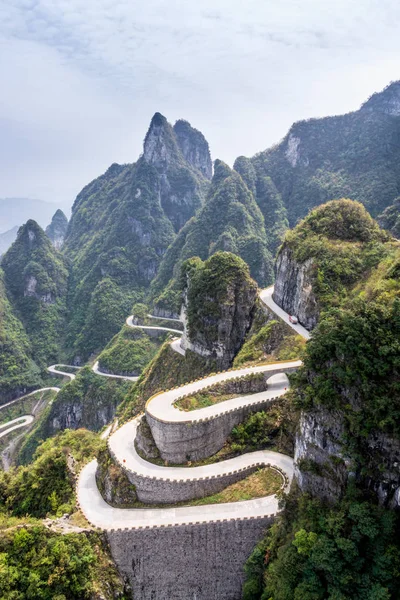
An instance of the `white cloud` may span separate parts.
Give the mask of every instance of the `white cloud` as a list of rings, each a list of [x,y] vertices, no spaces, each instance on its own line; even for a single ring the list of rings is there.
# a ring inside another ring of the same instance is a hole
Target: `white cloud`
[[[386,0],[337,0],[331,3],[318,0],[203,0],[199,2],[183,0],[0,0],[0,78],[1,160],[0,195],[27,195],[51,199],[71,200],[83,185],[113,162],[133,161],[139,153],[149,119],[157,109],[172,121],[183,116],[204,132],[210,143],[213,155],[232,162],[239,153],[250,155],[280,139],[294,120],[355,109],[370,94],[398,77],[399,36],[396,27],[400,13],[398,3]]]

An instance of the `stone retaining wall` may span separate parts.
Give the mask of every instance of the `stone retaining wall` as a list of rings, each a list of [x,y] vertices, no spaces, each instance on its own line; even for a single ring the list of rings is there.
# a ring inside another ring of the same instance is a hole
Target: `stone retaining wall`
[[[274,519],[274,515],[269,517],[220,521],[205,523],[143,529],[114,530],[106,532],[113,557],[120,572],[127,576],[132,587],[132,598],[143,600],[241,600],[244,577],[243,566],[257,542],[262,538]]]
[[[249,414],[263,409],[271,405],[271,402],[281,396],[271,398],[225,411],[218,415],[208,418],[191,420],[189,411],[187,421],[173,422],[165,422],[155,417],[146,409],[146,419],[151,429],[154,440],[162,458],[176,464],[182,464],[188,461],[201,460],[214,454],[222,448],[233,427],[244,421]],[[298,367],[276,368],[268,372],[268,379],[277,374],[296,372]]]
[[[270,465],[266,462],[256,462],[243,468],[239,469],[220,475],[207,478],[199,478],[191,480],[186,480],[182,479],[178,480],[155,477],[145,477],[125,467],[123,463],[119,462],[117,458],[109,446],[107,447],[113,462],[123,469],[123,470],[130,483],[134,485],[136,494],[139,501],[148,504],[166,504],[187,501],[212,495],[221,491],[228,486],[247,477],[258,469]],[[281,475],[285,479],[284,474]],[[115,506],[119,505],[114,503]]]

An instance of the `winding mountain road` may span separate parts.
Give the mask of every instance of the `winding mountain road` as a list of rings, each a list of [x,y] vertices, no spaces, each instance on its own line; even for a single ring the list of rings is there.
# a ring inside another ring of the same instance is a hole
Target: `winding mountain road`
[[[289,372],[301,366],[301,361],[289,361],[222,372],[168,391],[157,394],[147,402],[146,409],[148,416],[169,427],[183,423],[192,424],[220,418],[237,410],[271,400],[285,393],[289,383],[284,371]],[[103,500],[96,483],[97,460],[93,460],[83,468],[78,479],[77,490],[78,503],[89,522],[102,529],[153,527],[199,522],[211,522],[221,519],[242,519],[272,515],[278,511],[278,501],[275,495],[241,502],[187,507],[136,509],[113,508]],[[287,490],[293,476],[293,460],[285,455],[265,450],[246,454],[225,461],[197,467],[165,467],[153,464],[141,458],[136,451],[134,442],[141,417],[137,417],[116,430],[107,441],[112,455],[123,468],[136,473],[143,478],[180,483],[213,479],[244,470],[251,466],[268,464],[284,473],[282,488]],[[239,397],[199,410],[184,412],[173,406],[177,399],[185,395],[195,393],[211,385],[253,373],[271,374],[268,387],[264,392]],[[311,336],[303,326],[290,323],[288,315],[272,301],[273,287],[260,291],[260,298],[275,314],[306,339]],[[0,438],[16,429],[29,425],[35,418],[31,415],[25,415],[0,426]],[[134,328],[165,331],[181,336],[183,331],[171,328],[134,324],[132,315],[126,319],[127,325]],[[70,365],[53,365],[48,368],[50,373],[74,380],[75,375],[61,369]],[[0,410],[38,392],[49,390],[60,391],[58,386],[37,390],[1,406]],[[96,362],[93,369],[99,375],[135,381],[139,378],[107,374],[100,371]],[[185,354],[178,337],[171,342],[173,349],[181,354]],[[148,315],[154,318],[178,322],[178,319],[169,319]],[[110,428],[103,433],[109,434]]]
[[[122,528],[158,527],[198,522],[213,522],[224,519],[246,519],[276,514],[279,510],[277,496],[269,496],[246,501],[199,506],[170,508],[128,509],[113,508],[105,502],[97,488],[95,477],[98,462],[94,460],[84,467],[80,475],[77,488],[79,505],[88,521],[96,527],[106,530]]]
[[[108,373],[102,372],[99,368],[99,363],[97,360],[92,367],[93,372],[104,377],[119,379],[131,381],[136,382],[139,378],[139,376],[127,376]]]
[[[31,415],[25,415],[16,418],[4,424],[0,425],[0,439],[15,430],[28,425],[33,422],[35,416]]]
[[[148,400],[145,411],[147,416],[159,423],[161,436],[168,437],[172,426],[182,424],[191,425],[215,419],[216,423],[228,413],[275,398],[285,393],[289,385],[284,371],[290,372],[302,365],[301,361],[287,361],[278,363],[250,367],[218,373],[165,392],[161,392]],[[97,461],[93,460],[81,471],[77,486],[77,495],[79,506],[90,523],[103,529],[154,527],[177,525],[195,522],[211,522],[221,519],[241,519],[273,515],[278,511],[278,501],[275,495],[236,503],[170,508],[149,508],[143,509],[113,508],[104,501],[97,487],[96,478]],[[135,449],[135,440],[141,417],[136,417],[118,429],[108,440],[110,453],[123,469],[145,479],[182,485],[186,482],[210,480],[240,471],[245,471],[249,466],[266,464],[286,473],[282,488],[286,490],[290,485],[293,475],[293,459],[285,455],[265,450],[247,454],[214,464],[195,467],[172,467],[156,465],[141,458]],[[211,385],[255,373],[271,374],[268,387],[264,392],[239,397],[205,408],[188,412],[181,411],[174,404],[178,398],[195,393]],[[261,290],[260,297],[267,306],[301,335],[308,340],[309,332],[300,326],[295,326],[288,321],[288,315],[276,306],[272,299],[273,289]],[[184,355],[184,351],[180,346],[180,339],[171,341],[171,346],[178,352]],[[127,324],[133,327],[132,317],[128,317]]]
[[[176,335],[182,335],[183,332],[180,330],[165,327],[161,326],[139,325],[134,323],[134,315],[130,315],[126,320],[126,325],[132,328],[154,331],[159,331],[163,332],[172,333]],[[106,372],[100,370],[99,363],[98,361],[93,365],[92,370],[98,375],[111,378],[121,379],[134,382],[138,380],[140,376],[128,376],[109,373],[104,373]],[[160,317],[156,317],[152,315],[148,315],[149,318],[165,320],[177,322],[182,322],[177,319],[170,318],[166,319]],[[181,351],[180,353],[184,355],[184,351]]]
[[[160,326],[155,326],[135,324],[134,325],[133,321],[135,317],[132,315],[126,319],[126,323],[129,327],[134,328],[142,329],[144,330],[163,331],[176,334],[182,335],[183,331],[171,328]],[[177,320],[173,320],[175,321],[182,322]],[[166,321],[167,319],[161,319]],[[154,318],[159,318],[157,317],[151,317]],[[168,319],[168,320],[172,320],[172,319]]]
[[[77,366],[61,364],[56,364],[58,365],[52,365],[47,368],[48,371],[52,374],[53,374],[67,378],[69,378],[71,381],[75,379],[76,375],[72,373],[65,371],[62,370],[62,368],[70,368],[78,370],[82,367]],[[61,369],[59,368],[57,367],[61,367]]]

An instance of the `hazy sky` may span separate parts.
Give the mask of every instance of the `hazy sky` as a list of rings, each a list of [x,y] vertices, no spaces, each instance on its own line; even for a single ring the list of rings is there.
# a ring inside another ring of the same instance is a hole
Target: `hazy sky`
[[[230,163],[240,154],[251,155],[280,140],[294,120],[341,113],[356,109],[372,93],[400,77],[400,3],[394,0],[37,0],[0,0],[0,196],[25,196],[70,203],[83,186],[106,169],[113,162],[132,162],[137,159],[152,114],[159,110],[172,122],[183,117],[204,133],[210,144],[213,158],[221,158]]]

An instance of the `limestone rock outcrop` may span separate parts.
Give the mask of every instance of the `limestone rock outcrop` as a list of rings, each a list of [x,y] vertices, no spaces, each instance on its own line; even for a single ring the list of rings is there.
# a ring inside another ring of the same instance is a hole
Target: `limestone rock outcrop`
[[[154,114],[144,141],[143,156],[145,162],[155,167],[159,175],[159,195],[161,206],[177,232],[196,211],[200,207],[202,200],[199,188],[199,177],[205,177],[210,178],[210,170],[211,160],[207,143],[203,135],[191,127],[189,123],[182,121],[185,125],[177,127],[180,137],[164,116],[159,113]]]
[[[184,292],[184,299],[182,307],[181,317],[184,323],[184,333],[181,340],[181,347],[192,351],[204,357],[209,357],[216,361],[218,368],[225,369],[230,367],[236,354],[242,345],[246,334],[250,327],[257,294],[257,284],[250,278],[248,267],[244,261],[231,253],[219,252],[203,263],[198,258],[187,262],[187,286]]]
[[[391,508],[400,508],[400,440],[380,432],[372,433],[362,441],[362,461],[358,461],[347,454],[345,443],[345,426],[343,414],[340,410],[330,410],[321,407],[302,414],[296,439],[295,452],[296,477],[302,491],[331,503],[340,499],[350,478],[355,478],[361,486],[374,492],[382,505]]]
[[[207,179],[211,180],[212,176],[212,162],[208,143],[203,134],[194,128],[186,120],[178,120],[173,127],[181,151],[186,161],[203,174]]]
[[[395,81],[388,85],[382,92],[373,94],[361,107],[361,111],[369,111],[380,112],[394,117],[400,116],[400,81]]]
[[[68,225],[68,220],[62,210],[58,209],[53,216],[51,223],[48,226],[45,231],[46,234],[50,239],[53,245],[57,250],[61,249],[64,243]]]
[[[312,280],[313,259],[308,259],[303,264],[296,261],[290,248],[284,246],[277,258],[275,270],[276,272],[276,278],[273,297],[274,301],[289,314],[297,316],[300,323],[305,327],[310,330],[314,328],[318,322],[319,312],[318,303],[313,291]]]

